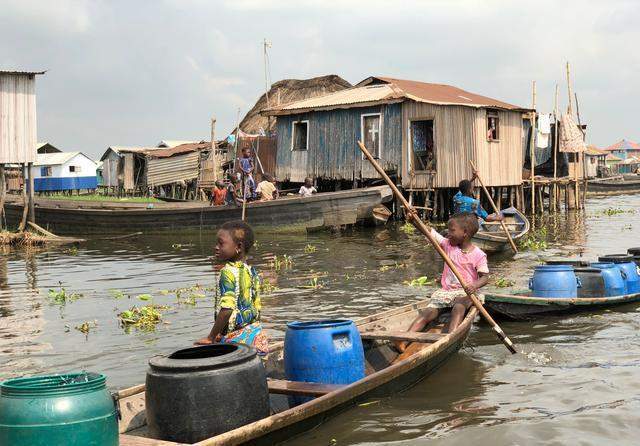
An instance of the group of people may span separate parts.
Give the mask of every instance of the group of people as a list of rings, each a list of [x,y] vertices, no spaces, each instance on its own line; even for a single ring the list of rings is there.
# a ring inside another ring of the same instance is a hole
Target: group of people
[[[216,181],[214,187],[211,192],[210,205],[215,206],[228,205],[237,206],[242,205],[243,201],[271,201],[279,198],[280,194],[277,185],[275,177],[268,173],[264,173],[260,182],[256,184],[254,177],[254,161],[249,148],[242,149],[242,157],[237,159],[238,171],[230,176],[229,180],[226,184],[221,180]],[[309,197],[318,192],[314,186],[312,178],[307,177],[297,193],[302,197]]]
[[[472,238],[478,231],[482,220],[494,221],[503,219],[501,214],[489,215],[473,196],[473,179],[460,182],[459,191],[454,198],[454,208],[456,212],[448,221],[446,238],[431,228],[431,234],[449,257],[463,279],[464,286],[445,262],[440,282],[441,288],[433,292],[426,307],[410,325],[409,331],[422,331],[445,310],[451,310],[451,316],[443,332],[451,332],[458,327],[472,303],[467,294],[475,293],[487,284],[489,271],[486,253],[472,243]],[[252,228],[243,221],[225,223],[218,232],[215,250],[217,260],[223,265],[220,271],[214,322],[209,334],[196,342],[197,346],[220,342],[243,343],[254,346],[260,355],[268,354],[268,341],[260,322],[261,307],[259,275],[254,268],[248,265],[247,258],[255,239]],[[395,342],[396,350],[404,353],[408,342]],[[312,184],[308,178],[303,187],[312,195]]]

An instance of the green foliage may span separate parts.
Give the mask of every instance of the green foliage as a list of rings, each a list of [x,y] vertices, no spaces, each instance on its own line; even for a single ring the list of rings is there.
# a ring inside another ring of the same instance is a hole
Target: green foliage
[[[399,228],[402,232],[408,235],[414,234],[416,229],[415,228],[412,223],[406,222]]]
[[[116,299],[120,299],[126,297],[131,297],[127,295],[123,292],[123,291],[115,289],[110,289],[109,292],[113,298],[114,297]]]
[[[97,326],[97,320],[93,320],[95,321],[86,321],[79,325],[75,327],[75,329],[85,334],[85,335],[89,333],[91,329],[96,328]]]
[[[150,294],[141,294],[137,296],[137,299],[144,301],[148,301],[153,299],[153,296]]]
[[[513,280],[507,279],[503,277],[500,277],[496,279],[494,283],[496,287],[503,288],[512,287],[515,283]]]
[[[59,290],[49,289],[48,293],[48,297],[54,304],[61,305],[65,305],[65,303],[72,302],[84,296],[80,293],[70,293],[63,287],[61,285]]]
[[[407,264],[403,262],[399,262],[395,261],[393,265],[382,265],[379,269],[380,272],[383,272],[394,269],[396,270],[398,269],[402,269],[407,267]]]
[[[519,241],[519,247],[523,250],[530,250],[534,251],[543,250],[548,247],[547,238],[548,233],[546,228],[541,228],[535,231],[530,231],[524,238]]]
[[[299,288],[312,289],[319,289],[324,287],[324,285],[320,282],[318,277],[316,276],[309,280],[308,284],[299,286]]]
[[[291,269],[293,266],[293,262],[291,256],[284,254],[280,257],[276,255],[273,260],[272,264],[271,264],[275,271],[279,272],[283,270]]]
[[[77,256],[78,252],[78,248],[76,246],[72,246],[67,249],[64,250],[64,253],[69,255],[72,256]]]
[[[304,252],[308,254],[311,253],[315,253],[317,249],[316,248],[314,245],[308,244],[307,244],[304,249]]]
[[[133,327],[142,331],[151,331],[155,330],[156,325],[162,322],[162,312],[167,310],[169,307],[159,305],[150,304],[140,307],[134,306],[129,309],[118,314],[118,318],[121,326],[126,330],[128,330]]]
[[[601,212],[607,216],[612,216],[627,213],[634,214],[635,212],[634,210],[630,210],[626,211],[622,209],[618,208],[614,208],[610,207]]]
[[[277,286],[273,285],[268,278],[264,278],[261,283],[260,291],[262,295],[267,295],[271,294],[277,290],[278,290]]]
[[[434,283],[434,279],[430,279],[426,276],[422,276],[417,278],[410,281],[405,281],[404,283],[409,286],[414,287],[421,287],[431,285],[435,284]]]

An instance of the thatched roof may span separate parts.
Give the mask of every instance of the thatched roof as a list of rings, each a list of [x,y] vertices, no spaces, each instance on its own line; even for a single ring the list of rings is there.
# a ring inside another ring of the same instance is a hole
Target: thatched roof
[[[336,75],[328,75],[314,78],[301,80],[295,79],[286,79],[274,83],[269,91],[269,103],[271,107],[278,105],[283,105],[301,100],[320,96],[353,87],[349,82]],[[246,133],[255,134],[259,132],[261,128],[266,131],[275,129],[275,119],[271,118],[271,128],[268,128],[268,123],[269,117],[260,115],[260,111],[268,108],[265,94],[263,94],[251,110],[246,115],[240,123],[240,129]]]

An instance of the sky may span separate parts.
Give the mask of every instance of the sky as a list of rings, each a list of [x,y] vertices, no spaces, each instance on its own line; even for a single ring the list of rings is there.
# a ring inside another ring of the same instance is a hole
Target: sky
[[[301,79],[334,73],[353,83],[374,75],[454,85],[466,90],[526,107],[532,106],[532,81],[536,81],[538,111],[552,112],[556,83],[559,87],[560,110],[567,110],[566,62],[570,61],[573,90],[578,96],[581,121],[588,124],[588,142],[605,147],[623,138],[639,141],[640,53],[635,45],[640,41],[640,1],[536,1],[381,1],[161,0],[111,1],[89,0],[0,0],[0,69],[48,70],[37,79],[38,140],[50,142],[64,151],[80,150],[97,159],[111,145],[155,145],[162,140],[209,140],[211,117],[217,118],[216,137],[221,139],[234,128],[239,108],[243,116],[265,90],[262,39],[269,39],[270,80]]]

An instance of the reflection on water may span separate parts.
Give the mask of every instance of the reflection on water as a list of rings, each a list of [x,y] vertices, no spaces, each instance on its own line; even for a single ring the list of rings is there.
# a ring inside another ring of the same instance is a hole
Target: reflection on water
[[[613,311],[503,325],[522,353],[512,357],[482,323],[475,328],[466,346],[435,374],[403,395],[371,401],[294,440],[290,444],[364,444],[413,444],[429,440],[436,444],[524,444],[546,442],[591,444],[613,438],[620,444],[636,439],[640,430],[635,427],[639,407],[635,371],[640,362],[638,329],[640,322],[636,305]],[[214,232],[190,232],[128,239],[88,241],[76,253],[63,247],[45,250],[5,252],[0,259],[0,373],[3,378],[16,375],[87,370],[107,373],[110,387],[118,388],[143,382],[148,357],[187,346],[210,329],[213,304],[210,294],[194,306],[176,303],[175,295],[164,291],[200,284],[211,287],[215,280],[210,257]],[[384,230],[360,230],[343,234],[285,234],[257,233],[259,244],[252,261],[278,290],[264,297],[264,322],[272,337],[281,339],[286,321],[328,317],[356,317],[419,299],[430,292],[431,288],[413,288],[402,283],[420,276],[436,277],[443,263],[418,235],[408,235],[391,228]],[[547,227],[550,244],[544,252],[522,252],[514,258],[496,257],[489,259],[493,274],[514,280],[517,287],[526,287],[532,267],[550,256],[582,256],[589,259],[603,253],[615,253],[640,244],[638,216],[627,212],[638,208],[640,196],[589,199],[587,213],[537,218],[535,228]],[[152,293],[155,303],[173,306],[155,332],[124,332],[117,322],[116,313],[144,303],[137,296]],[[47,298],[48,290],[62,288],[83,296],[61,308]],[[293,268],[273,271],[273,257],[291,255]],[[74,328],[86,321],[97,321],[87,336]],[[620,209],[626,212],[606,216],[606,208]]]

